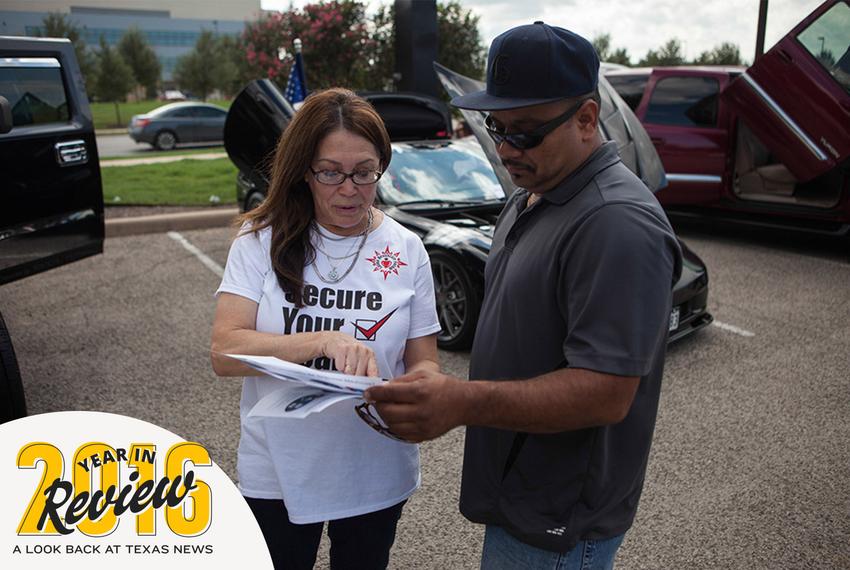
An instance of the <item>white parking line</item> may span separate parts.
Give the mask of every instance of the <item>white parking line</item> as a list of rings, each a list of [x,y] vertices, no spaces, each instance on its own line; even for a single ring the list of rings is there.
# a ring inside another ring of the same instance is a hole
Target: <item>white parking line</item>
[[[725,323],[715,320],[712,324],[723,330],[746,337],[754,337],[755,333],[740,328],[736,326]]]
[[[184,248],[200,260],[200,262],[213,272],[217,277],[222,277],[224,273],[224,269],[217,263],[201,251],[178,232],[171,231],[167,233],[170,238],[181,244]]]

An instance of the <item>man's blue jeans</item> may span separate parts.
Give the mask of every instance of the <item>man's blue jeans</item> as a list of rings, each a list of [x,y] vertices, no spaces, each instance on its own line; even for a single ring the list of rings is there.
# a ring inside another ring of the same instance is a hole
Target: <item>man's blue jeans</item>
[[[481,570],[513,570],[517,569],[540,570],[612,570],[616,553],[625,535],[602,540],[588,540],[579,542],[571,551],[559,553],[541,549],[523,543],[498,526],[487,524],[481,562]]]

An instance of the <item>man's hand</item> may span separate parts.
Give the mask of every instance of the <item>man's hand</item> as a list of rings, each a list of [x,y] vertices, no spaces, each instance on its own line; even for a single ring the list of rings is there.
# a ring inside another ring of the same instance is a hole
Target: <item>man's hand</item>
[[[371,387],[363,394],[366,401],[374,403],[380,415],[395,434],[407,441],[415,443],[437,438],[455,427],[462,425],[466,408],[467,382],[429,370],[420,370],[397,378],[386,384]]]

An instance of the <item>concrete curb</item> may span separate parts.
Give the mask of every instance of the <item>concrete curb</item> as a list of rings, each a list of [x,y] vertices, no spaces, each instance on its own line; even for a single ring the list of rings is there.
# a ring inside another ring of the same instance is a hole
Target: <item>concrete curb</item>
[[[234,219],[239,213],[239,208],[229,208],[210,211],[194,211],[157,215],[107,219],[105,223],[106,238],[130,236],[153,233],[164,233],[170,231],[183,231],[219,227],[225,227],[233,223]]]

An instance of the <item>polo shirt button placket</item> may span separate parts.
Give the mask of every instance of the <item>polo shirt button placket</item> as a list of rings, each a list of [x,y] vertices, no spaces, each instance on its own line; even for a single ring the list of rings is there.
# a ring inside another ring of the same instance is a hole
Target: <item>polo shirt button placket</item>
[[[520,237],[523,226],[529,223],[527,219],[530,215],[530,211],[536,207],[538,203],[536,203],[529,207],[521,208],[518,204],[517,211],[517,215],[512,224],[505,239],[504,248],[508,253],[512,253],[513,249]]]

